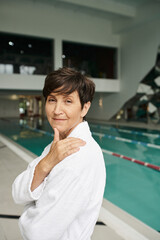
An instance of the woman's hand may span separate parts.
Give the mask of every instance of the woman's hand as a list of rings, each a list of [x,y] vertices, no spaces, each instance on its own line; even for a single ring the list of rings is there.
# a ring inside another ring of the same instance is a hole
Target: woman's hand
[[[54,129],[54,138],[50,151],[48,155],[50,160],[48,160],[48,162],[52,168],[58,163],[68,156],[78,151],[79,151],[80,147],[85,145],[85,141],[81,140],[83,139],[75,138],[71,138],[73,137],[62,139],[64,140],[60,140],[59,136],[59,132],[55,127]]]
[[[85,145],[86,143],[82,139],[76,138],[71,138],[73,137],[62,139],[64,140],[60,140],[59,133],[59,132],[55,127],[54,129],[54,139],[49,152],[38,164],[35,169],[34,176],[31,186],[31,191],[32,191],[40,185],[43,181],[45,177],[49,174],[53,167],[54,167],[65,158],[74,153],[78,151],[79,151],[80,147]]]

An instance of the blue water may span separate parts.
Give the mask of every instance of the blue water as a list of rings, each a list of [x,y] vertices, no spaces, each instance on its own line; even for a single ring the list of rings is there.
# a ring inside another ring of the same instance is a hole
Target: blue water
[[[114,156],[104,153],[105,165],[106,163],[107,178],[104,197],[113,203],[137,218],[156,230],[160,231],[160,206],[159,208],[160,200],[160,172]],[[102,148],[116,153],[154,164],[160,166],[160,149],[152,148],[145,145],[139,145],[136,141],[142,142],[146,144],[150,143],[155,145],[160,146],[160,137],[158,137],[159,131],[148,131],[145,129],[128,128],[126,127],[116,128],[113,126],[93,124],[89,124],[93,132],[101,133],[125,139],[134,140],[135,142],[130,143],[105,137],[92,135]],[[46,145],[50,143],[53,139],[53,136],[48,135],[32,130],[27,129],[26,125],[35,128],[41,129],[52,134],[53,132],[47,121],[28,121],[28,122],[16,120],[0,120],[0,132],[34,153],[40,155]],[[143,136],[143,132],[150,135]],[[123,132],[123,130],[129,130],[130,132]],[[133,131],[138,131],[134,135]]]

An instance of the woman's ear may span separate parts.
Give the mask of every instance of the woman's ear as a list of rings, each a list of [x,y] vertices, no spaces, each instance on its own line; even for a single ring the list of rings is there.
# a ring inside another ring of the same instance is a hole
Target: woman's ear
[[[87,113],[91,105],[91,102],[89,100],[88,102],[84,104],[81,115],[81,117],[84,117]]]

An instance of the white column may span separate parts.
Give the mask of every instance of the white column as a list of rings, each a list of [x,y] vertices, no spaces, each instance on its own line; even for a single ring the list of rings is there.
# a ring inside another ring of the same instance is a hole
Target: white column
[[[62,39],[58,38],[55,38],[54,41],[54,68],[55,70],[61,67],[62,67]]]

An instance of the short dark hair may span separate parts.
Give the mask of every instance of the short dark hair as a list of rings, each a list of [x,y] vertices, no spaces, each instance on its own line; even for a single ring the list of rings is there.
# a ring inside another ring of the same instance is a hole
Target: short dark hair
[[[45,97],[45,101],[51,92],[69,95],[70,94],[75,91],[77,91],[79,95],[82,109],[84,105],[84,104],[88,102],[92,102],[95,91],[95,84],[89,78],[77,71],[73,69],[65,67],[58,69],[47,75],[44,86],[43,91],[43,96]]]

